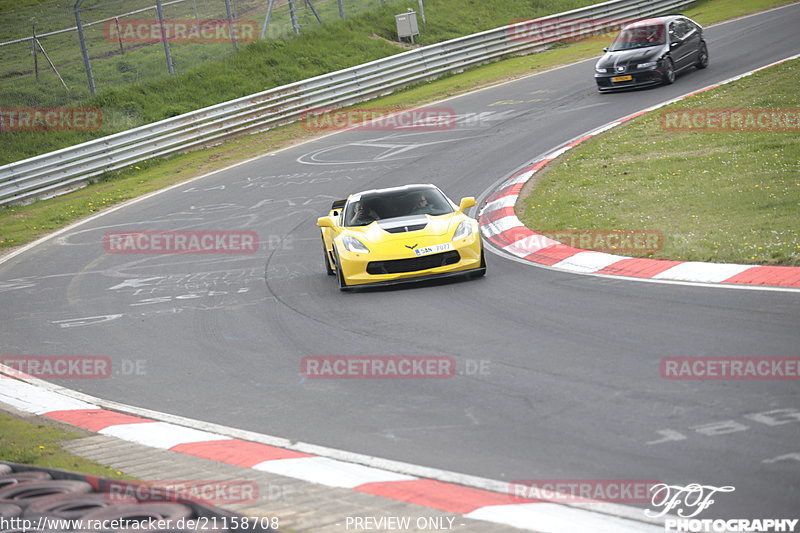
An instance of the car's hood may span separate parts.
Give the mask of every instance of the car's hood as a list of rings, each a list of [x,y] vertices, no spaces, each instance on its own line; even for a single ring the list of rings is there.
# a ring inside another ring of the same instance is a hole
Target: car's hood
[[[366,244],[399,240],[413,239],[423,236],[441,236],[454,232],[457,225],[462,219],[467,219],[465,215],[458,213],[452,213],[445,215],[438,216],[422,215],[417,215],[380,220],[363,227],[348,227],[347,231]]]
[[[597,68],[614,68],[620,66],[626,67],[630,64],[636,64],[656,60],[663,54],[665,46],[661,45],[651,47],[611,52],[607,52],[597,63]]]

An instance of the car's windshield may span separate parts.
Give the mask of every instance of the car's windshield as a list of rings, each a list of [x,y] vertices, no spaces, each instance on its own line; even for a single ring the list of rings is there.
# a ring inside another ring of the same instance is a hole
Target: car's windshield
[[[665,33],[663,24],[643,24],[636,26],[625,28],[619,35],[609,49],[609,51],[618,51],[642,48],[665,44]]]
[[[405,189],[389,192],[382,192],[362,195],[358,199],[349,202],[344,215],[344,225],[349,226],[365,226],[375,221],[414,215],[426,215],[437,216],[454,212],[450,203],[438,189],[430,188],[409,189]]]

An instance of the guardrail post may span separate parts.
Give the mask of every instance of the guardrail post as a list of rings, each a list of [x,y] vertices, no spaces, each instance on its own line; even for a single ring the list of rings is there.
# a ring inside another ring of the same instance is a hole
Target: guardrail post
[[[170,75],[175,75],[174,67],[167,35],[163,12],[162,0],[156,0],[156,6],[160,29],[161,38],[164,48],[168,71]]]
[[[79,40],[84,64],[87,75],[89,89],[92,95],[96,95],[95,84],[89,56],[84,32],[80,14],[80,8],[84,0],[77,0],[74,6],[74,11]]]
[[[339,14],[341,19],[345,19],[345,16],[343,4],[343,0],[337,0],[338,4]]]

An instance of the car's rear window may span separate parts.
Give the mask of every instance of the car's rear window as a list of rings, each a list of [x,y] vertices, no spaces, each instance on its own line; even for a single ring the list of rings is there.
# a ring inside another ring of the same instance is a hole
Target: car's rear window
[[[634,49],[660,45],[664,45],[666,34],[664,24],[660,23],[656,24],[643,24],[625,28],[619,35],[609,49],[609,51],[617,51]]]

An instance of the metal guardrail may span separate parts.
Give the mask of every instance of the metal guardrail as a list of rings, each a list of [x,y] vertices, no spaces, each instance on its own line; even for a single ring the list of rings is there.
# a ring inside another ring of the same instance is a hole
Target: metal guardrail
[[[521,22],[412,50],[371,62],[293,83],[59,150],[9,164],[0,167],[0,205],[54,196],[83,185],[93,177],[149,158],[160,157],[199,146],[212,144],[245,132],[256,132],[294,121],[315,109],[343,106],[391,92],[401,86],[455,72],[505,56],[541,51],[555,42],[590,36],[629,21],[674,11],[689,4],[694,0],[612,0],[606,2],[529,21]]]

